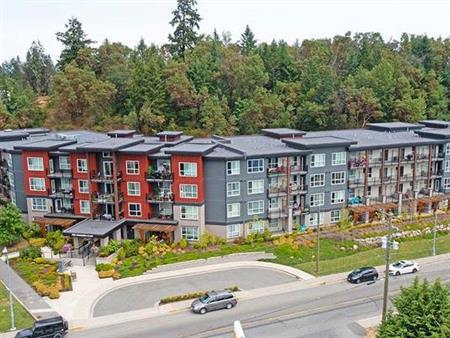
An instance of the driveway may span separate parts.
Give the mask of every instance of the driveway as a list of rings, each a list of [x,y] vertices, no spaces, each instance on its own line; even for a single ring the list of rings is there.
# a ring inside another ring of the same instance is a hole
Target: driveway
[[[243,290],[247,290],[277,285],[290,282],[298,279],[294,276],[281,271],[264,268],[252,267],[245,267],[219,271],[183,276],[161,280],[140,283],[119,288],[108,293],[100,299],[94,306],[93,315],[95,317],[136,310],[153,307],[161,298],[193,292],[226,288],[236,286]]]

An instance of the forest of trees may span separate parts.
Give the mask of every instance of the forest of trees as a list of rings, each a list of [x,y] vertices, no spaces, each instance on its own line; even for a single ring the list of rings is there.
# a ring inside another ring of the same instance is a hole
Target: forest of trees
[[[306,40],[290,45],[283,41],[260,43],[248,25],[238,41],[231,41],[229,33],[202,35],[198,33],[201,22],[195,0],[179,0],[170,24],[173,28],[166,45],[158,46],[141,41],[133,49],[119,42],[105,41],[95,48],[78,19],[71,17],[62,32],[56,33],[56,38],[63,46],[59,60],[54,63],[39,42],[33,42],[23,61],[18,58],[2,63],[0,75],[0,128],[7,128],[47,126],[56,129],[87,128],[97,130],[108,130],[114,128],[133,128],[148,135],[164,129],[178,129],[197,136],[216,134],[224,135],[256,133],[263,127],[289,127],[308,130],[363,127],[367,122],[396,120],[414,122],[425,118],[450,120],[450,39],[403,34],[400,41],[386,41],[377,33],[349,33],[329,39]]]

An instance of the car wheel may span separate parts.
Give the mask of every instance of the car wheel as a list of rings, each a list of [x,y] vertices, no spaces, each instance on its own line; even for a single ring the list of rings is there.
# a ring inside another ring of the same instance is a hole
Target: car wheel
[[[378,275],[374,275],[372,279],[372,281],[376,281],[378,279]]]
[[[230,309],[234,306],[233,305],[232,303],[228,303],[226,306],[226,309]]]
[[[415,268],[412,270],[412,273],[417,273],[418,270]]]
[[[207,313],[207,309],[206,308],[202,308],[200,311],[200,314],[206,314]]]
[[[62,334],[60,333],[55,333],[57,334],[53,335],[53,338],[62,338]]]
[[[395,276],[399,276],[400,274],[400,272],[398,270],[395,274]]]
[[[360,284],[361,280],[359,279],[357,279],[356,282],[356,284]]]

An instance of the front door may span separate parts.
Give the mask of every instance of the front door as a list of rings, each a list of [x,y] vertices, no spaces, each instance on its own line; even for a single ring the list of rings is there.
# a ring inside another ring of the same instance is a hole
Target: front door
[[[55,211],[57,212],[61,212],[63,205],[63,203],[61,199],[56,199],[55,202]]]

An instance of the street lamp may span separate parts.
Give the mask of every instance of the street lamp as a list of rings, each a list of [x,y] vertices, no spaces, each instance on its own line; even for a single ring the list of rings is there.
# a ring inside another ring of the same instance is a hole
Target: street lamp
[[[10,330],[12,331],[16,330],[14,312],[13,299],[11,287],[11,276],[9,262],[8,256],[8,252],[6,247],[4,247],[2,251],[2,253],[5,257],[6,262],[7,266],[8,281],[8,285],[7,285],[9,292],[10,315],[11,319],[11,326]]]

